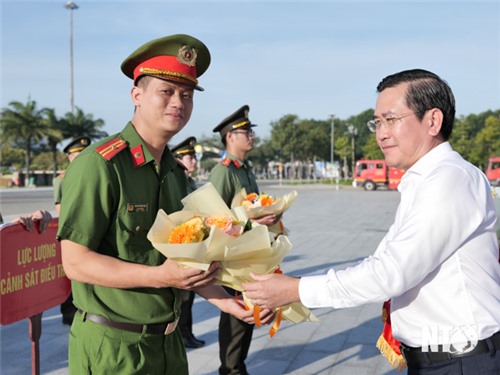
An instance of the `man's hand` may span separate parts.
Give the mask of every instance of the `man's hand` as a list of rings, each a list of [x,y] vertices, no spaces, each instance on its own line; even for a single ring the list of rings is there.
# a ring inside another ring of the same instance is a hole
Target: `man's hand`
[[[246,311],[245,304],[242,300],[231,297],[224,301],[225,306],[223,310],[225,312],[232,315],[248,324],[255,324],[254,315],[253,309],[247,310]],[[268,325],[274,321],[275,315],[273,311],[269,309],[261,309],[259,314],[260,320],[262,324]]]
[[[189,267],[183,267],[170,260],[166,260],[158,269],[158,277],[161,283],[163,283],[162,287],[174,287],[179,289],[192,290],[198,288],[202,288],[214,284],[217,276],[221,270],[220,266],[220,262],[213,262],[207,271]]]
[[[209,287],[196,289],[196,292],[201,296],[224,312],[232,315],[248,324],[255,324],[253,309],[248,310],[245,304],[240,298],[236,298],[227,293],[222,287],[213,285]],[[267,325],[273,322],[275,315],[273,311],[269,309],[261,309],[260,314],[260,322]]]
[[[252,219],[252,221],[256,222],[262,225],[270,226],[275,224],[281,219],[282,215],[283,214],[277,215],[273,214],[269,214],[258,218]]]
[[[266,275],[258,275],[251,272],[251,277],[257,282],[245,283],[243,285],[246,296],[253,302],[251,303],[265,309],[272,309],[290,304],[296,302],[300,302],[299,289],[299,278],[295,278],[280,274],[275,273]]]

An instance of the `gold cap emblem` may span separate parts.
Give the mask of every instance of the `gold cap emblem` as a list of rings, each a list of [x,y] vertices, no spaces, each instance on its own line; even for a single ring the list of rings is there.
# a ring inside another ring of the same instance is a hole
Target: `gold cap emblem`
[[[197,55],[196,51],[193,47],[189,49],[185,44],[184,46],[180,47],[178,54],[177,59],[180,63],[185,64],[189,66],[194,66],[196,65],[196,61]]]

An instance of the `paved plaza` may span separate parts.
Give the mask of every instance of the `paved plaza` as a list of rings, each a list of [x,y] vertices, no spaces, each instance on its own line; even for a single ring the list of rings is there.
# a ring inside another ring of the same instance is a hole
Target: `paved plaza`
[[[297,276],[323,273],[329,268],[343,268],[354,264],[373,252],[392,222],[399,200],[399,193],[394,191],[382,191],[366,192],[360,189],[331,185],[299,185],[295,186],[266,184],[261,186],[264,193],[280,196],[294,189],[298,192],[297,200],[284,217],[284,224],[288,228],[293,248],[281,266],[285,273]],[[375,345],[383,326],[380,317],[381,305],[374,304],[355,308],[338,310],[328,308],[312,310],[321,322],[292,324],[284,320],[274,338],[269,337],[267,326],[255,330],[247,364],[249,372],[254,375],[295,374],[333,374],[338,375],[397,374],[380,354]],[[188,350],[189,370],[192,375],[215,375],[219,365],[217,335],[219,312],[210,304],[197,296],[193,307],[194,329],[195,336],[206,341],[206,346],[200,349]],[[42,374],[68,374],[67,361],[67,344],[69,328],[62,324],[58,307],[44,313],[40,350]],[[1,353],[0,374],[27,374],[31,372],[31,345],[28,332],[28,320],[0,327]]]

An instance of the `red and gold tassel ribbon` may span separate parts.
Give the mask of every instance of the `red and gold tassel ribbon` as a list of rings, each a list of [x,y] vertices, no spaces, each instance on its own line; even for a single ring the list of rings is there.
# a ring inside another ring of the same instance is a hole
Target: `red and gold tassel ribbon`
[[[389,301],[384,302],[382,312],[382,320],[384,324],[383,330],[376,344],[376,346],[380,351],[383,356],[388,360],[392,367],[400,371],[406,368],[407,366],[406,362],[400,351],[400,342],[393,337],[392,332],[392,328],[390,318],[390,299]]]

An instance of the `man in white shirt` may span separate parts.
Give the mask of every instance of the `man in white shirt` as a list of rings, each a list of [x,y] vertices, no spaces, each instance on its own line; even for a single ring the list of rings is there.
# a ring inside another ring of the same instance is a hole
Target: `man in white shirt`
[[[324,307],[344,308],[391,299],[391,318],[394,337],[401,342],[401,348],[409,369],[408,374],[500,374],[500,270],[497,238],[495,234],[496,213],[489,183],[482,173],[453,150],[447,140],[451,135],[455,113],[455,102],[453,94],[447,83],[434,74],[424,70],[410,70],[391,75],[382,80],[377,88],[379,94],[373,119],[368,124],[385,156],[387,165],[407,170],[398,189],[401,193],[401,201],[393,224],[373,255],[353,267],[337,271],[330,269],[326,275],[296,278],[276,274],[268,275],[254,275],[255,282],[244,285],[245,291],[253,303],[265,308],[273,308],[298,301],[311,308]]]

